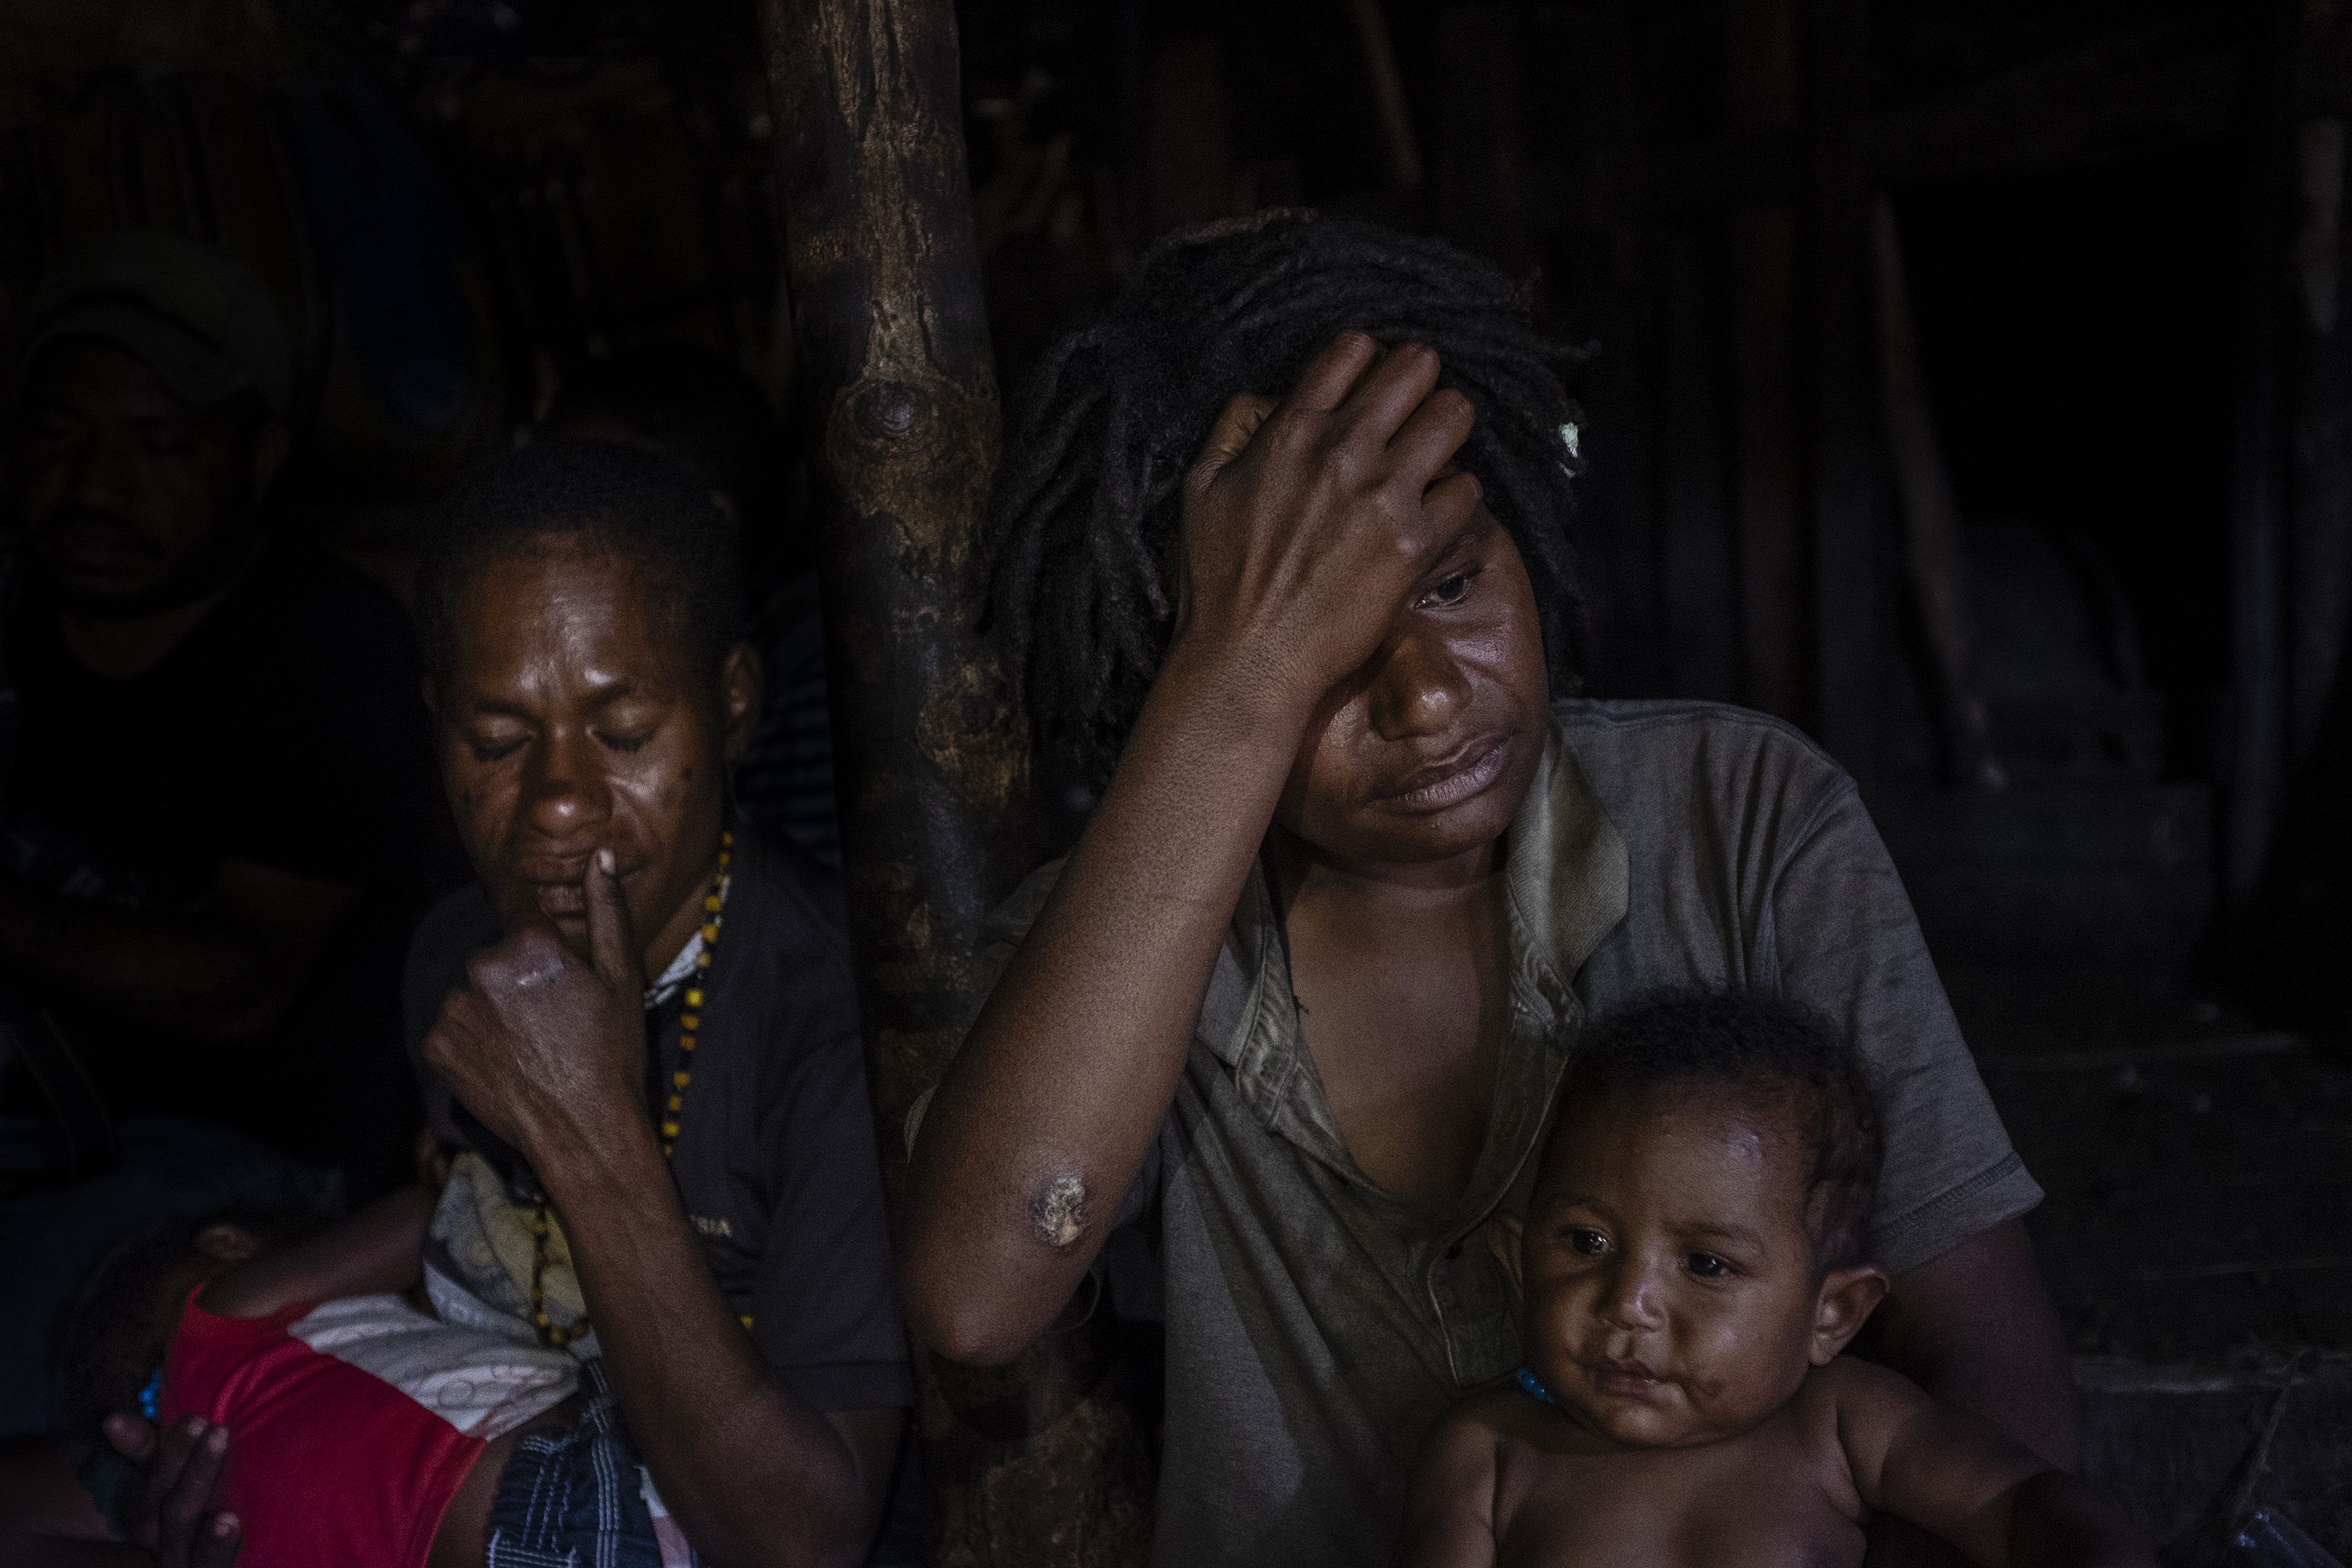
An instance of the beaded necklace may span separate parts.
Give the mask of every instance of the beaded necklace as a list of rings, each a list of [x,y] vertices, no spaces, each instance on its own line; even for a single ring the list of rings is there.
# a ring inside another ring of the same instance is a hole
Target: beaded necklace
[[[671,1160],[682,1126],[683,1095],[690,1082],[690,1065],[702,1026],[706,982],[719,935],[724,903],[729,889],[733,838],[730,831],[722,831],[717,870],[703,906],[707,918],[700,929],[701,947],[696,955],[684,994],[679,1042],[684,1059],[671,1076],[671,1088],[659,1125],[664,1161]],[[544,1278],[551,1221],[550,1203],[542,1187],[534,1191],[533,1248],[530,1300],[536,1335],[542,1345],[556,1349],[593,1332],[585,1312],[566,1326],[553,1323],[545,1305]]]

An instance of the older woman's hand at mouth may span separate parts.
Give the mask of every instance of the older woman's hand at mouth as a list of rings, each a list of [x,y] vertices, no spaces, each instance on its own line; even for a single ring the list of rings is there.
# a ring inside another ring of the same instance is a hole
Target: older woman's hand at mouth
[[[632,1124],[650,1131],[642,1105],[645,1046],[642,963],[608,849],[593,857],[583,883],[592,962],[581,960],[544,926],[525,926],[481,952],[468,964],[468,985],[450,994],[424,1044],[424,1054],[475,1117],[539,1165],[542,1152],[583,1142],[603,1142]]]

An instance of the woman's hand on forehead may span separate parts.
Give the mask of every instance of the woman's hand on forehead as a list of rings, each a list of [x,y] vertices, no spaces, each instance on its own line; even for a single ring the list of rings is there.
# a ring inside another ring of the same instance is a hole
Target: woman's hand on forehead
[[[1362,332],[1349,331],[1319,353],[1286,399],[1244,395],[1226,407],[1186,481],[1184,505],[1186,577],[1176,647],[1258,673],[1276,696],[1307,710],[1337,682],[1374,655],[1427,570],[1475,516],[1482,495],[1476,479],[1451,467],[1473,424],[1474,407],[1462,393],[1436,387],[1440,363],[1433,351],[1410,343],[1385,350]]]

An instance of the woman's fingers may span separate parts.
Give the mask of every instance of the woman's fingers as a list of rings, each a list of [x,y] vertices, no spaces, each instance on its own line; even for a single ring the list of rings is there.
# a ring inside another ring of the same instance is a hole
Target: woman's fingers
[[[1289,407],[1322,412],[1335,410],[1349,399],[1359,380],[1381,357],[1380,346],[1364,331],[1351,330],[1343,331],[1311,361],[1285,403]]]
[[[147,1472],[142,1535],[146,1538],[142,1543],[152,1544],[166,1500],[173,1494],[181,1479],[199,1447],[209,1425],[202,1416],[189,1416],[173,1423],[159,1430],[159,1442]]]
[[[635,995],[644,988],[640,955],[636,948],[626,906],[616,879],[614,853],[608,848],[597,850],[585,874],[584,886],[589,938],[593,966],[607,984],[625,994]]]
[[[1440,365],[1434,352],[1418,344],[1406,343],[1389,350],[1365,373],[1337,415],[1349,437],[1378,451],[1388,447],[1395,434],[1425,402],[1436,384]]]
[[[1430,487],[1441,470],[1455,458],[1475,423],[1475,406],[1466,395],[1452,388],[1431,390],[1389,442],[1388,449],[1400,479],[1423,490]]]
[[[200,1438],[186,1445],[184,1464],[163,1490],[154,1511],[158,1549],[184,1548],[195,1541],[213,1501],[213,1494],[223,1472],[229,1444],[229,1433],[225,1426],[210,1426]]]
[[[158,1446],[157,1429],[153,1422],[127,1413],[118,1413],[108,1416],[102,1424],[104,1434],[116,1451],[132,1463],[143,1466],[155,1457]]]
[[[1278,406],[1275,399],[1258,395],[1245,394],[1234,397],[1221,414],[1203,446],[1188,478],[1188,488],[1197,491],[1214,482],[1221,471],[1240,458],[1263,423]]]
[[[234,1512],[221,1511],[203,1520],[187,1555],[188,1568],[232,1568],[242,1550],[241,1520]]]
[[[1483,500],[1483,488],[1475,477],[1466,472],[1453,473],[1428,489],[1423,499],[1423,518],[1426,538],[1433,552],[1452,542],[1471,519]]]

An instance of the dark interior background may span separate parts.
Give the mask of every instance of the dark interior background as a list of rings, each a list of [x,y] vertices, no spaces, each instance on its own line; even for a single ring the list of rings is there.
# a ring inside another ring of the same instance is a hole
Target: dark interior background
[[[1307,205],[1444,235],[1520,278],[1543,330],[1598,348],[1581,379],[1589,695],[1744,701],[1800,724],[1855,775],[1886,834],[1990,1083],[2052,1198],[2033,1224],[2080,1351],[2242,1369],[2252,1391],[2296,1356],[2352,1351],[2352,1092],[2340,1054],[2352,990],[2346,612],[2352,607],[2352,375],[2340,277],[2352,21],[2312,0],[961,0],[965,130],[1000,378],[1008,387],[1169,228],[1272,205]],[[467,466],[522,433],[568,374],[628,345],[690,340],[734,355],[772,395],[786,463],[796,416],[778,254],[763,45],[752,0],[0,0],[0,324],[66,248],[112,226],[153,223],[226,243],[269,280],[301,338],[304,459],[286,510],[398,587],[432,500]],[[1927,539],[1890,442],[1889,279],[1899,279],[1958,535]],[[2208,1477],[2150,1481],[2143,1510],[2192,1515],[2239,1452],[2221,1443]],[[1926,608],[1939,592],[1963,605],[1968,657],[1956,664]],[[1882,199],[1901,252],[1892,272],[1873,237]]]

